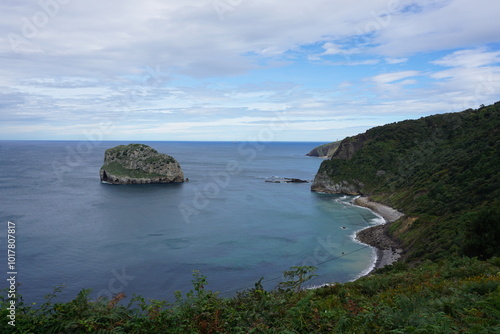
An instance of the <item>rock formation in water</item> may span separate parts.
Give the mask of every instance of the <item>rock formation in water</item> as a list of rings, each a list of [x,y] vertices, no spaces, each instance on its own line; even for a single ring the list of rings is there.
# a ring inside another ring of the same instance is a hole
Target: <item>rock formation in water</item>
[[[100,176],[101,182],[116,184],[136,184],[159,183],[175,183],[184,182],[184,174],[179,164],[173,157],[158,152],[149,146],[142,144],[130,144],[128,145],[120,145],[106,150],[105,153],[104,163],[100,170]]]
[[[267,183],[310,183],[308,182],[310,181],[297,178],[282,178],[274,177],[272,178],[264,181]]]

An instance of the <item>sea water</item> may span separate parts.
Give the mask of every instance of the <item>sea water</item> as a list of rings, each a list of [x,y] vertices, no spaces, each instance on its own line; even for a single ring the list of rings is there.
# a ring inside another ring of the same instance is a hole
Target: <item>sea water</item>
[[[175,291],[188,292],[192,287],[193,271],[197,270],[209,280],[206,288],[229,297],[242,289],[252,287],[262,276],[265,288],[272,289],[282,280],[283,271],[297,265],[317,266],[316,276],[309,285],[352,280],[368,270],[373,262],[373,250],[353,240],[354,232],[380,221],[371,211],[351,205],[348,197],[310,192],[310,183],[265,182],[293,178],[312,181],[323,159],[304,156],[307,152],[321,143],[199,142],[144,142],[159,151],[173,156],[178,160],[189,182],[180,184],[142,185],[111,185],[100,183],[99,172],[106,149],[126,142],[2,141],[0,145],[0,229],[2,254],[6,254],[7,221],[16,223],[16,256],[18,291],[26,302],[39,302],[58,285],[65,285],[59,298],[70,301],[83,289],[92,289],[92,297],[111,296],[121,292],[129,296],[136,294],[149,298],[173,300]],[[0,256],[0,267],[7,273],[7,255]],[[7,285],[4,279],[1,288]]]

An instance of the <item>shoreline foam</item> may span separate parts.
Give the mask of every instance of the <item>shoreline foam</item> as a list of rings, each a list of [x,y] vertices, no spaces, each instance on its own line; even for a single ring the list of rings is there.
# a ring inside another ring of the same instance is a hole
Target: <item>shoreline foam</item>
[[[363,244],[373,247],[375,250],[375,258],[371,267],[361,273],[358,278],[371,274],[374,271],[388,265],[395,263],[401,256],[402,250],[399,244],[387,234],[388,224],[395,221],[404,216],[404,214],[388,206],[375,202],[370,201],[368,197],[356,197],[353,202],[354,205],[366,208],[371,210],[377,215],[384,219],[385,223],[373,226],[360,230],[355,233],[355,240]]]

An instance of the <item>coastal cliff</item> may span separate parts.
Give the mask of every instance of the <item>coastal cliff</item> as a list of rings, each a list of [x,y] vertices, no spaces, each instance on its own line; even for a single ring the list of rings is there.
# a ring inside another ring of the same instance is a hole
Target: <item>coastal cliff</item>
[[[486,258],[500,255],[500,211],[500,202],[500,174],[497,169],[500,164],[500,101],[492,105],[455,113],[441,114],[384,125],[370,129],[362,134],[344,139],[331,158],[322,162],[311,187],[312,191],[368,196],[372,201],[387,205],[405,214],[406,218],[387,224],[384,233],[401,242],[405,260],[418,261],[429,259],[434,260],[458,254]]]
[[[313,182],[311,186],[311,190],[317,192],[338,194],[355,195],[361,195],[360,189],[362,185],[362,183],[356,180],[350,180],[350,181],[331,178],[329,174],[326,170],[320,170],[316,175]]]
[[[136,184],[159,183],[175,183],[184,182],[184,174],[179,164],[173,157],[158,152],[149,146],[142,144],[131,144],[117,146],[106,150],[105,153],[104,163],[100,170],[100,178],[101,182],[116,184]]]
[[[334,173],[328,164],[323,163],[320,169],[316,175],[311,188],[312,191],[328,193],[340,193],[350,195],[362,195],[363,182],[353,177],[347,178],[339,177],[341,178],[331,177]],[[329,160],[350,160],[354,156],[356,152],[362,148],[367,140],[367,134],[361,134],[356,136],[347,138],[339,142],[333,142],[335,148]]]

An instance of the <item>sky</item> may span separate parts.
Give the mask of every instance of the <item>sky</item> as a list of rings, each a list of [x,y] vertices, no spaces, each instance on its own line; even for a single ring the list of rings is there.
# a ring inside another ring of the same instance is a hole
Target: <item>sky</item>
[[[441,113],[455,112],[500,101],[500,2],[496,0],[220,0],[46,0],[34,1],[0,0],[0,140],[249,141],[306,141],[329,142],[360,133],[374,126]]]

